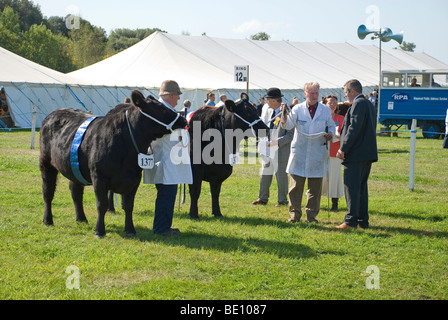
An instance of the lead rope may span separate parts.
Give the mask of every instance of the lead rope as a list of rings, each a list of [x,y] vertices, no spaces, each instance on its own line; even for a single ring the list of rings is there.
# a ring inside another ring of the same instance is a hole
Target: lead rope
[[[133,130],[131,125],[130,122],[128,114],[128,110],[126,110],[126,117],[127,123],[130,133],[131,139],[135,148],[137,152],[137,154],[140,154],[140,152],[139,150],[133,134]],[[151,152],[152,155],[153,153],[153,151],[151,145],[149,145],[149,148]],[[156,122],[158,122],[157,120]],[[177,121],[177,118],[176,119]]]
[[[303,133],[300,129],[298,125],[294,120],[291,114],[291,110],[287,110],[289,109],[288,107],[286,111],[289,118],[299,133],[305,137],[310,140],[315,140],[327,134],[324,132],[309,134]]]

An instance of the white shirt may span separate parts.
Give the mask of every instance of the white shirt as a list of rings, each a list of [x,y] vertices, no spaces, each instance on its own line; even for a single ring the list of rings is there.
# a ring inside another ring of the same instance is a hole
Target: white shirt
[[[220,107],[225,105],[224,101],[220,101],[214,106],[216,107]]]
[[[273,108],[272,110],[266,102],[263,106],[262,111],[262,113],[260,117],[265,124],[269,126],[269,123],[268,123],[271,119],[273,111]]]

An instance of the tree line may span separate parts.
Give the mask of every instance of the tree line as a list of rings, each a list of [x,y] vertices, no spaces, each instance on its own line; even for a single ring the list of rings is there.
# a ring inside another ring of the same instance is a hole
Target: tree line
[[[109,57],[139,42],[156,31],[164,31],[157,28],[139,29],[135,30],[127,29],[114,29],[109,36],[104,29],[93,25],[87,20],[69,15],[62,17],[55,16],[47,18],[43,16],[39,6],[28,0],[0,0],[0,46],[27,59],[52,69],[65,73],[80,69]]]
[[[65,17],[53,16],[48,18],[43,15],[39,6],[28,0],[0,0],[0,46],[25,58],[52,69],[66,73],[88,66],[111,56],[130,47],[157,31],[166,32],[157,28],[138,29],[134,30],[128,29],[114,29],[109,36],[104,29],[93,25],[88,21],[79,17],[74,17],[77,21],[72,21],[73,17],[69,15]],[[264,32],[260,32],[251,36],[251,40],[269,40],[271,36]],[[416,44],[403,42],[399,49],[406,51],[414,51]]]

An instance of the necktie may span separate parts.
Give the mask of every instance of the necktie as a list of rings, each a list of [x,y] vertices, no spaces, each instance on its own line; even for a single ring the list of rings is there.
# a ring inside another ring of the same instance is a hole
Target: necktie
[[[310,106],[309,109],[312,120],[314,118],[315,112],[317,108],[317,106]]]
[[[276,114],[274,109],[271,117],[270,128],[271,129],[275,128],[274,127],[274,122],[276,121],[274,121]]]

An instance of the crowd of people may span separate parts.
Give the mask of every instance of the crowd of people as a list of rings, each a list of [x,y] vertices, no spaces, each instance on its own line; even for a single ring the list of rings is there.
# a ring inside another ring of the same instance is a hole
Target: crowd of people
[[[282,112],[280,130],[276,127],[271,126],[271,130],[278,130],[278,134],[272,133],[268,146],[278,144],[289,151],[287,161],[283,163],[282,149],[278,148],[277,157],[274,162],[278,166],[274,170],[277,179],[278,191],[278,201],[276,206],[289,205],[290,223],[299,222],[302,216],[302,199],[305,183],[307,183],[305,211],[307,222],[319,222],[316,218],[320,210],[321,197],[322,193],[332,200],[332,211],[338,211],[339,200],[345,195],[348,210],[344,222],[335,229],[342,230],[357,227],[365,229],[369,227],[367,182],[370,172],[371,164],[377,160],[375,101],[375,94],[367,97],[362,94],[362,86],[356,79],[345,83],[344,90],[347,101],[339,104],[336,95],[328,95],[318,102],[320,85],[315,82],[305,83],[304,92],[306,100],[299,104],[296,97],[290,106],[282,102],[280,90],[275,88],[269,89],[261,118],[267,123],[278,114]],[[263,170],[261,179],[258,199],[252,202],[253,205],[267,205],[269,197],[269,189],[273,174],[263,175]],[[291,108],[289,116],[282,110]],[[286,190],[288,190],[289,202],[285,201],[286,197]],[[269,165],[263,162],[263,169]],[[277,98],[275,105],[271,99]],[[276,93],[272,98],[272,91]],[[260,98],[260,105],[264,101]]]
[[[361,83],[357,80],[350,80],[344,86],[344,91],[347,101],[339,103],[336,95],[329,95],[320,99],[320,85],[316,82],[306,83],[304,87],[305,101],[300,103],[295,96],[291,104],[285,103],[281,90],[277,88],[268,89],[265,96],[261,97],[258,105],[253,105],[261,118],[270,129],[268,140],[261,141],[272,153],[268,156],[263,155],[258,198],[251,203],[256,206],[268,204],[270,194],[269,190],[275,175],[277,183],[277,200],[275,206],[288,208],[289,214],[288,222],[293,223],[300,221],[302,217],[302,199],[305,192],[306,200],[304,209],[307,223],[318,223],[317,217],[320,210],[321,196],[325,195],[332,200],[331,211],[337,211],[340,199],[345,195],[348,210],[343,223],[334,228],[344,230],[358,227],[364,229],[369,227],[368,200],[368,188],[367,184],[372,164],[378,160],[376,138],[375,95],[364,97]],[[144,184],[156,184],[157,196],[155,204],[154,233],[169,236],[179,234],[179,230],[172,227],[174,206],[178,184],[192,184],[191,166],[170,164],[170,149],[179,142],[168,135],[153,142],[154,156],[165,164],[144,171]],[[169,109],[175,109],[182,93],[177,82],[169,80],[162,83],[159,95],[160,101]],[[223,94],[219,96],[219,102],[215,103],[215,93],[209,92],[204,101],[204,105],[218,107],[223,106],[228,97]],[[191,101],[185,100],[180,113],[186,117],[191,111]]]

